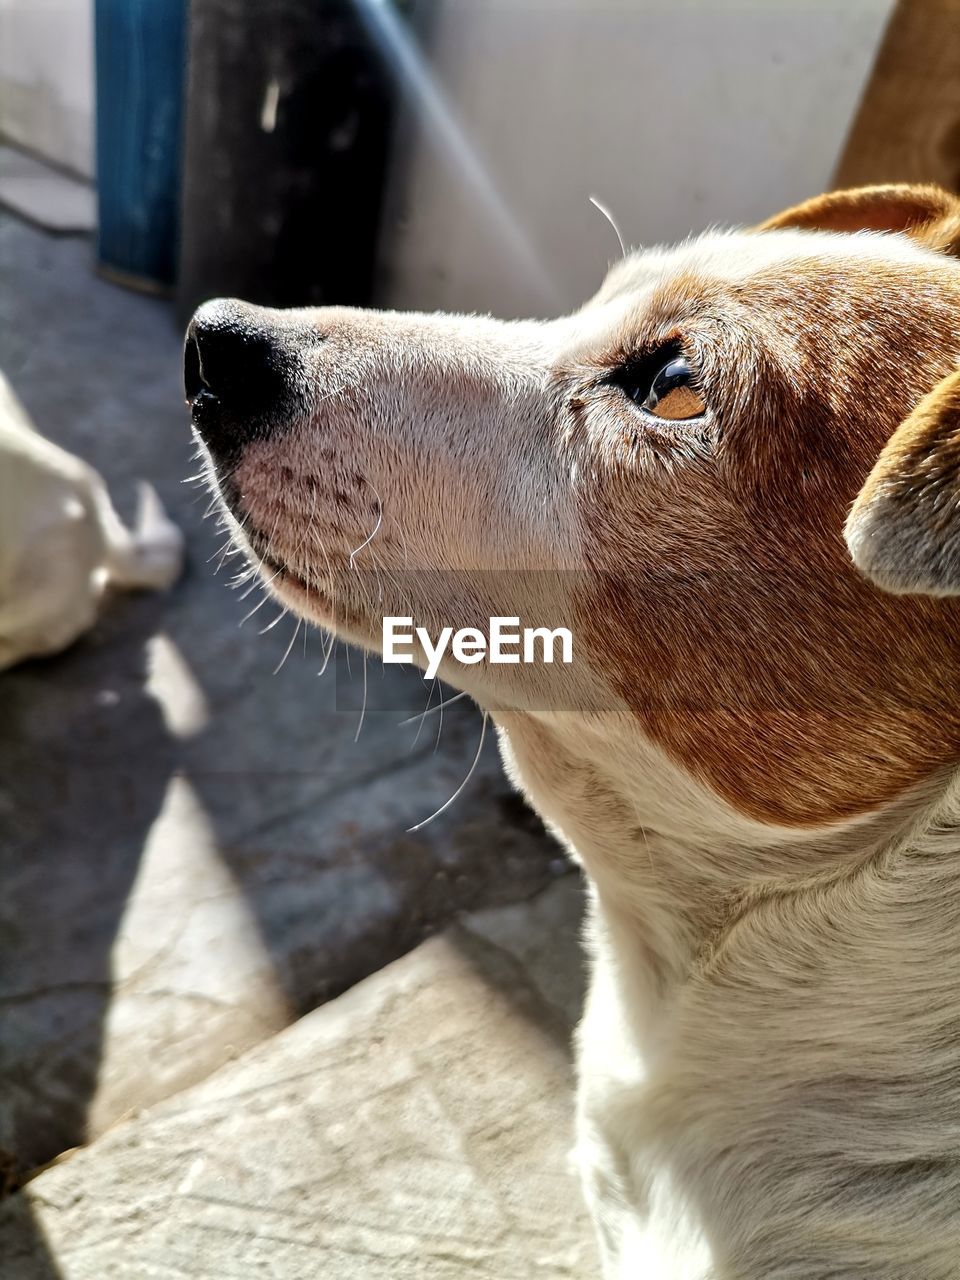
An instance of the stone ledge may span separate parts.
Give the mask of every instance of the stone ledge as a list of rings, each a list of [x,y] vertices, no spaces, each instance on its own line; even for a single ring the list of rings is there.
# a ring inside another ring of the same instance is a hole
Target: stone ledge
[[[129,1280],[332,1277],[341,1280],[459,1280],[467,1274],[507,1280],[594,1275],[594,1249],[576,1181],[568,1167],[573,1112],[566,1003],[575,1004],[580,981],[575,933],[555,927],[578,914],[579,886],[571,876],[528,905],[478,913],[291,1026],[202,1083],[122,1124],[65,1162],[43,1172],[0,1207],[0,1252],[11,1280],[96,1280],[113,1275]]]

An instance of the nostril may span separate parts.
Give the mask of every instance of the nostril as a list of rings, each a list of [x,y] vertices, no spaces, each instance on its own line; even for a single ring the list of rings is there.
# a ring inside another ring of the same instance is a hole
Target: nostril
[[[191,407],[192,425],[210,449],[220,456],[234,455],[249,440],[264,437],[289,422],[300,375],[295,330],[284,314],[231,299],[216,299],[200,307],[189,324],[184,345],[184,390]]]
[[[283,325],[267,310],[226,298],[205,304],[197,311],[188,329],[184,352],[184,382],[189,400],[205,394],[250,410],[267,406],[281,394],[293,359]]]
[[[184,351],[184,388],[186,400],[192,403],[201,392],[208,389],[203,379],[201,366],[199,344],[191,329],[186,336]]]

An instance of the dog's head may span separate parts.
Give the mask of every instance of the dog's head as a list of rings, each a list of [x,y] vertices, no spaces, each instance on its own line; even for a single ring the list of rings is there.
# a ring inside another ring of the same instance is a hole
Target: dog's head
[[[201,307],[187,333],[186,380],[196,426],[235,530],[284,604],[368,647],[379,648],[384,614],[408,615],[435,635],[443,626],[484,626],[493,614],[570,623],[578,658],[559,678],[584,715],[616,715],[740,812],[767,823],[808,827],[870,812],[960,759],[960,721],[946,693],[960,679],[960,605],[932,594],[960,590],[960,266],[951,255],[960,232],[960,202],[934,188],[886,187],[824,196],[744,233],[706,235],[672,250],[631,255],[613,268],[597,295],[573,316],[550,322],[502,323],[486,318],[323,309],[278,312],[224,300]],[[547,713],[542,672],[533,667],[448,664],[442,673],[490,707]]]

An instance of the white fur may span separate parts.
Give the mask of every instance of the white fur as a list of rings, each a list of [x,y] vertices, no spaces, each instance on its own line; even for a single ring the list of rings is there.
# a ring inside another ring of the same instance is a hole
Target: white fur
[[[566,702],[535,668],[443,666],[443,676],[469,691],[496,720],[507,770],[587,873],[592,892],[587,938],[592,986],[577,1042],[579,1078],[577,1151],[608,1280],[946,1280],[960,1276],[960,785],[950,771],[929,777],[885,806],[830,826],[779,826],[750,817],[660,750],[586,657],[564,671]],[[579,505],[593,480],[650,485],[684,517],[683,468],[704,465],[699,454],[662,455],[620,445],[619,419],[590,389],[604,352],[676,272],[707,290],[716,279],[744,285],[796,262],[884,264],[893,301],[912,308],[912,276],[958,268],[898,236],[786,233],[709,236],[671,252],[655,251],[616,267],[594,300],[573,317],[546,324],[500,324],[485,318],[379,314],[332,309],[257,318],[285,333],[302,325],[302,377],[314,396],[298,419],[248,446],[232,477],[242,527],[276,564],[269,587],[289,606],[371,648],[379,647],[383,613],[410,615],[429,628],[518,611],[503,602],[510,574],[473,574],[533,564],[534,612],[560,622],[584,551]],[[750,380],[749,345],[728,336],[727,362]],[[792,375],[799,348],[786,343],[783,370]],[[721,695],[725,653],[713,663]],[[688,537],[704,535],[694,508]],[[622,673],[641,689],[649,672]]]
[[[820,832],[777,831],[734,813],[648,745],[638,744],[626,718],[609,717],[590,734],[582,722],[539,724],[507,716],[500,736],[508,768],[555,831],[569,843],[593,882],[586,938],[591,967],[590,993],[577,1038],[579,1086],[576,1150],[608,1280],[825,1280],[945,1280],[960,1273],[960,1161],[956,1157],[960,1119],[960,1039],[944,1036],[955,1023],[960,976],[955,913],[942,905],[960,901],[960,785],[954,780],[934,802],[935,787],[905,799],[890,812]],[[912,1161],[931,1164],[928,1187],[895,1178]],[[738,904],[746,867],[762,868],[766,883]],[[844,1191],[834,1198],[823,1181],[824,1152]],[[871,1187],[870,1166],[888,1170],[891,1186]]]
[[[0,670],[27,658],[60,652],[92,626],[105,587],[163,589],[177,579],[182,565],[183,536],[167,518],[153,489],[141,485],[136,531],[128,531],[116,513],[102,478],[87,464],[44,438],[35,430],[6,379],[0,373]]]

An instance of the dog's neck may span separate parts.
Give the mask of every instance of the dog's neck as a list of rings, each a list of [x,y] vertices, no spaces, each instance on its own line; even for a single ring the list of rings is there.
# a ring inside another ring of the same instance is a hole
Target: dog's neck
[[[772,896],[800,893],[852,874],[868,860],[908,853],[943,857],[960,851],[960,772],[936,779],[889,808],[831,829],[807,830],[768,827],[737,814],[644,741],[628,721],[614,716],[595,720],[510,714],[497,716],[506,766],[546,822],[567,844],[590,877],[603,936],[596,944],[634,953],[638,962],[629,966],[645,987],[630,1003],[652,1011],[699,966],[706,963],[730,928],[756,905]]]

